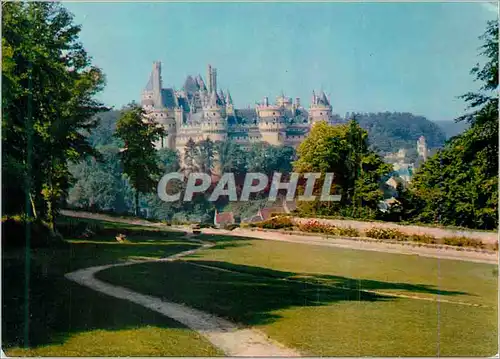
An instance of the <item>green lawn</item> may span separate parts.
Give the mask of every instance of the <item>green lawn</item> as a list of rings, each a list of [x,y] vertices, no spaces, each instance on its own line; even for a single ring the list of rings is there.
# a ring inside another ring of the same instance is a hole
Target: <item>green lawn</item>
[[[132,303],[103,295],[65,279],[63,274],[77,269],[95,265],[107,264],[135,258],[159,258],[198,246],[186,241],[181,234],[173,232],[161,232],[143,227],[131,226],[105,221],[105,231],[90,240],[70,240],[58,248],[32,250],[31,258],[29,348],[24,350],[24,255],[24,250],[7,250],[2,252],[2,336],[3,350],[10,356],[181,356],[185,355],[202,356],[223,355],[201,336],[178,323],[159,314]],[[129,243],[119,244],[113,239],[117,232],[127,232]]]
[[[98,278],[146,293],[182,303],[218,314],[248,326],[256,326],[273,338],[308,355],[330,356],[491,356],[497,353],[497,266],[484,264],[364,251],[360,251],[259,240],[235,240],[219,237],[201,236],[207,239],[221,241],[216,247],[191,256],[189,263],[184,262],[139,264],[129,267],[109,269],[97,274]],[[476,304],[482,307],[422,300],[436,298],[468,304]],[[387,294],[411,295],[418,299],[394,297]]]

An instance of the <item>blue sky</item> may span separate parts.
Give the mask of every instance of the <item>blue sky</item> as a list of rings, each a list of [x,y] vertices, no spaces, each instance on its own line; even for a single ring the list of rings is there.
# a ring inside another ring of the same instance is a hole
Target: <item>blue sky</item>
[[[252,106],[266,96],[274,99],[283,90],[287,96],[300,97],[303,104],[308,106],[313,89],[324,90],[331,99],[335,112],[342,114],[353,111],[408,111],[436,121],[453,119],[464,112],[465,104],[457,96],[478,87],[468,70],[480,60],[476,51],[481,44],[478,36],[483,33],[487,20],[497,18],[496,5],[489,3],[156,3],[139,2],[113,3],[72,3],[64,4],[75,16],[75,22],[82,25],[81,40],[97,66],[101,67],[107,76],[107,87],[100,97],[107,105],[119,107],[133,100],[139,101],[141,89],[146,85],[154,59],[162,61],[163,86],[181,88],[188,73],[205,75],[208,62],[218,69],[218,88],[229,89],[237,107]]]

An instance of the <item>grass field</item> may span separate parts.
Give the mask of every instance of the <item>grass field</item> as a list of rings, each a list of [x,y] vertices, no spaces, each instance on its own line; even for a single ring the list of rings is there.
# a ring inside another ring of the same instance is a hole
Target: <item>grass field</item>
[[[198,334],[186,328],[177,322],[130,302],[109,297],[74,283],[64,278],[65,273],[89,266],[112,263],[135,258],[158,258],[197,247],[174,232],[159,232],[146,228],[104,221],[106,234],[87,240],[71,240],[59,247],[48,249],[33,249],[31,257],[29,349],[24,349],[24,258],[25,250],[7,250],[2,253],[2,349],[11,356],[183,356],[188,351],[193,356],[213,356],[223,354]],[[114,233],[128,231],[128,244],[120,244],[115,241]]]
[[[180,262],[139,263],[132,266],[112,268],[98,273],[100,279],[217,314],[246,326],[256,327],[274,339],[307,355],[329,356],[491,356],[497,353],[497,266],[491,265],[376,252],[360,251],[259,240],[236,239],[232,237],[201,235],[200,239],[215,242],[215,246],[197,253]],[[158,258],[197,247],[180,233],[159,231],[153,228],[103,221],[104,229],[90,240],[70,239],[58,248],[33,250],[31,258],[30,324],[29,349],[23,349],[24,313],[24,250],[4,250],[2,261],[2,347],[10,356],[214,356],[223,354],[199,335],[176,322],[135,304],[103,295],[65,279],[64,274],[80,268],[123,261],[129,259]],[[118,233],[127,233],[127,243],[119,245],[113,237]],[[450,301],[437,303],[435,299]]]
[[[189,262],[140,264],[124,268],[112,268],[97,274],[98,278],[125,286],[141,292],[179,302],[223,316],[245,325],[258,327],[271,337],[308,355],[327,356],[491,356],[497,353],[497,267],[493,265],[374,252],[350,250],[257,240],[232,240],[219,237],[220,245],[191,256]],[[447,300],[454,303],[437,302],[433,299]],[[212,241],[213,237],[201,236]]]

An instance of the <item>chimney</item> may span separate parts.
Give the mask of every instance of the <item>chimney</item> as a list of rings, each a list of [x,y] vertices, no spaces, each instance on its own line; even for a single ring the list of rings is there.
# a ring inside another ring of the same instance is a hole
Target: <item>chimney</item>
[[[152,78],[152,85],[153,91],[154,105],[159,108],[162,106],[161,91],[162,86],[161,75],[161,62],[159,61],[155,61],[154,63],[153,61]]]
[[[207,70],[207,74],[206,79],[208,83],[207,84],[208,92],[211,93],[213,89],[212,80],[212,68],[210,64],[209,63]]]
[[[212,82],[212,87],[213,91],[217,91],[217,70],[216,68],[212,68],[212,79],[211,84]]]
[[[267,95],[265,98],[264,96],[264,106],[269,106],[269,103]]]
[[[296,108],[299,108],[300,106],[300,99],[301,98],[297,97],[295,99],[295,104]]]

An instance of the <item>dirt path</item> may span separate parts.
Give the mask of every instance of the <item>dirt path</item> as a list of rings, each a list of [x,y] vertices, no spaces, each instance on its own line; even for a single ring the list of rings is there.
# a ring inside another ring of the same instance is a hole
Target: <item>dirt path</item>
[[[163,259],[122,263],[91,267],[79,270],[66,274],[65,277],[80,284],[107,295],[132,302],[171,318],[198,332],[227,355],[235,357],[241,356],[256,357],[269,357],[278,356],[295,357],[300,356],[299,352],[285,347],[269,338],[260,331],[253,329],[243,329],[228,321],[218,317],[184,305],[165,301],[159,298],[139,293],[123,287],[113,285],[96,279],[95,274],[100,271],[113,267],[132,265],[136,263],[163,261],[172,261],[200,250],[209,248],[214,245],[206,244],[194,250],[185,251]]]

